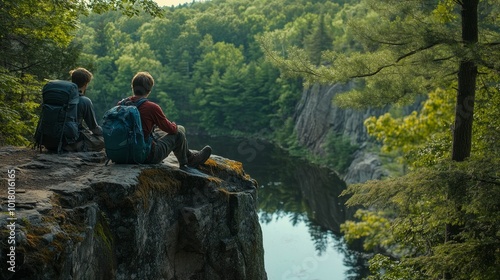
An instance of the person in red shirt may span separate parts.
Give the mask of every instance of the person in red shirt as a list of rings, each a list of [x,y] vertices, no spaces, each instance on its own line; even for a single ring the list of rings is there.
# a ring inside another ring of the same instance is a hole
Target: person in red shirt
[[[140,114],[143,131],[145,138],[153,136],[153,139],[150,153],[145,163],[161,163],[172,151],[178,160],[180,169],[189,172],[196,172],[196,170],[192,170],[205,162],[210,156],[212,151],[210,146],[206,146],[198,152],[193,152],[188,149],[188,145],[185,134],[185,128],[167,119],[164,113],[159,105],[147,99],[138,109]],[[128,98],[134,103],[143,98],[147,98],[150,94],[154,83],[153,77],[147,72],[138,72],[133,78],[131,83],[132,89],[134,95]]]

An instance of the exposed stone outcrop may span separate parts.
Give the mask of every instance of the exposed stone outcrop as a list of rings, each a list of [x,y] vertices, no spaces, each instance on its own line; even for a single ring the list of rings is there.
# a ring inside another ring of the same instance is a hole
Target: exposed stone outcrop
[[[7,179],[2,181],[0,227],[1,279],[267,279],[264,267],[262,236],[256,209],[257,203],[256,182],[243,172],[241,163],[213,155],[200,169],[209,176],[203,177],[190,175],[178,169],[176,159],[172,156],[166,159],[162,165],[103,165],[103,153],[76,153],[59,155],[31,153],[25,149],[0,148],[2,177],[7,178],[8,170],[15,170],[15,207],[12,217],[9,212]],[[8,243],[10,218],[15,218],[15,274],[9,271],[8,255],[11,249]]]
[[[318,154],[323,154],[321,145],[329,133],[337,133],[346,136],[351,139],[351,143],[361,145],[369,139],[363,124],[364,120],[371,116],[378,116],[386,112],[386,109],[370,109],[362,110],[346,109],[340,108],[333,103],[333,99],[337,94],[342,93],[350,89],[350,84],[338,84],[326,86],[315,84],[309,88],[305,89],[296,111],[296,127],[299,142]]]
[[[315,84],[309,88],[305,89],[296,111],[295,123],[295,127],[298,137],[298,141],[312,152],[323,157],[325,153],[322,147],[329,133],[339,134],[348,137],[352,143],[364,147],[368,140],[368,136],[363,123],[365,119],[371,116],[379,116],[387,111],[387,109],[370,109],[362,110],[346,109],[340,108],[333,103],[333,98],[338,94],[349,90],[351,86],[347,84],[321,85]],[[363,182],[370,179],[379,179],[386,172],[381,167],[381,163],[376,155],[365,152],[361,151],[355,154],[354,160],[344,175],[344,180],[349,183]],[[367,170],[366,157],[368,157],[373,170]]]
[[[381,167],[381,162],[378,156],[372,153],[369,153],[362,150],[358,150],[354,155],[354,159],[351,164],[343,178],[347,184],[352,184],[356,183],[365,182],[372,179],[379,179],[388,175],[388,172]]]

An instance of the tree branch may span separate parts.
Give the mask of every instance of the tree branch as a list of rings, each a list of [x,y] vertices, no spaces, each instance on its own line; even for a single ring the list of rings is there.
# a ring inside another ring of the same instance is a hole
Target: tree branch
[[[365,36],[368,40],[373,41],[373,42],[387,45],[396,46],[402,46],[408,44],[406,43],[400,42],[402,43],[393,42],[383,41],[377,40],[369,36]]]
[[[395,65],[394,63],[392,64],[381,66],[377,69],[374,71],[370,73],[362,74],[361,75],[349,76],[352,78],[361,78],[373,76],[377,74],[384,69],[387,68],[394,66]]]
[[[438,62],[448,60],[453,58],[456,56],[448,56],[450,57],[445,57],[437,59],[433,59],[434,62]]]
[[[424,46],[410,52],[399,57],[396,61],[397,62],[398,62],[408,57],[417,53],[431,48],[435,46],[441,44],[439,43],[433,43],[427,46]]]
[[[500,182],[496,181],[492,181],[483,179],[476,178],[476,180],[483,183],[492,184],[500,186]]]
[[[481,44],[484,46],[493,47],[491,46],[496,46],[500,45],[500,42],[490,42],[492,43]]]
[[[435,46],[441,44],[439,43],[435,43],[428,45],[409,52],[399,57],[395,60],[395,63],[390,64],[381,66],[374,71],[369,73],[353,76],[350,77],[352,78],[362,78],[376,75],[377,74],[384,69],[387,68],[394,66],[399,62],[404,59],[417,53],[431,48]],[[437,61],[446,60],[452,58],[452,56],[444,58],[438,60],[434,60]]]

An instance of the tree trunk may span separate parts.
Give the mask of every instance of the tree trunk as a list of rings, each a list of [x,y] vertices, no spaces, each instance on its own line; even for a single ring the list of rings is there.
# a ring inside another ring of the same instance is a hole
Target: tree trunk
[[[479,0],[463,0],[461,13],[462,23],[462,38],[466,55],[461,60],[458,73],[458,89],[455,112],[455,122],[453,132],[452,161],[463,161],[470,156],[472,140],[472,131],[477,70],[477,66],[469,55],[474,48],[478,41],[478,16],[477,9]],[[447,224],[445,230],[445,242],[453,241],[460,242],[457,236],[462,230],[460,225]],[[448,196],[451,200],[460,201],[465,194],[465,190],[463,184],[450,186]],[[443,279],[453,279],[453,272],[445,271]],[[456,211],[461,212],[460,207],[457,207]]]
[[[453,135],[452,160],[457,161],[461,161],[470,156],[471,149],[472,135],[473,114],[477,72],[477,65],[467,56],[461,59],[458,75],[458,91],[456,103],[455,120]],[[462,6],[461,14],[462,20],[462,39],[467,53],[469,48],[473,48],[478,41],[478,18],[477,9],[479,0],[464,0]]]

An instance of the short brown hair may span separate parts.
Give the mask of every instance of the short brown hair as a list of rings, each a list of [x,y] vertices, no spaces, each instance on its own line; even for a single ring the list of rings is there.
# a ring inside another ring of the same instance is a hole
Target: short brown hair
[[[139,72],[133,77],[131,85],[134,95],[143,96],[143,95],[147,95],[151,90],[154,85],[154,80],[152,76],[147,72]]]
[[[69,72],[70,73],[72,82],[74,83],[80,88],[84,86],[90,82],[92,80],[93,76],[91,72],[84,68],[79,67],[79,68],[74,69]]]

